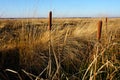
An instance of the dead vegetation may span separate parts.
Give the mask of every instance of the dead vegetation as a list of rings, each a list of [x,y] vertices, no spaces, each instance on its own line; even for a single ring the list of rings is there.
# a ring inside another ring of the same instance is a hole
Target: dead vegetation
[[[53,23],[51,32],[47,30],[47,23],[48,23],[46,19],[42,19],[20,20],[9,20],[2,22],[4,20],[0,20],[0,27],[0,40],[0,63],[1,73],[5,71],[5,74],[10,75],[6,73],[6,70],[14,73],[14,69],[16,71],[14,76],[17,74],[18,77],[22,79],[19,80],[26,80],[26,78],[21,74],[26,74],[26,76],[31,79],[27,80],[32,80],[36,78],[36,80],[48,79],[49,80],[89,80],[87,79],[94,80],[101,80],[99,79],[105,80],[109,79],[110,80],[114,80],[112,79],[118,80],[120,79],[119,75],[120,67],[120,58],[119,60],[120,52],[120,26],[119,28],[120,23],[120,19],[115,19],[117,18],[112,19],[108,19],[107,29],[107,33],[106,30],[106,26],[105,19],[101,18],[102,19],[90,18],[81,19],[77,18],[79,19],[53,19]],[[103,25],[102,34],[100,42],[98,42],[96,37],[97,31],[97,23],[100,19],[101,20],[103,21]],[[17,65],[14,67],[10,66],[12,65]],[[1,78],[1,75],[6,76],[3,74],[0,74]],[[11,69],[13,70],[8,70],[7,68]],[[14,56],[12,55],[15,54]]]

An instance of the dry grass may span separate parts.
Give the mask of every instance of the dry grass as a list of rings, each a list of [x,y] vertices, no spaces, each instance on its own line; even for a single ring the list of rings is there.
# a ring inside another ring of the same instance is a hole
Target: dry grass
[[[81,19],[77,18],[79,19],[53,19],[53,24],[51,32],[47,31],[47,23],[48,23],[47,19],[35,19],[21,20],[23,19],[15,20],[4,20],[6,21],[0,20],[0,45],[1,43],[0,49],[1,47],[0,51],[1,55],[6,54],[7,50],[11,49],[16,50],[16,47],[19,51],[19,59],[20,57],[19,64],[20,62],[19,68],[22,69],[26,70],[26,71],[35,75],[40,78],[45,78],[54,80],[58,79],[59,80],[89,80],[87,79],[94,80],[99,80],[103,79],[118,80],[120,79],[119,75],[120,67],[120,58],[119,60],[120,52],[120,26],[119,28],[120,23],[120,19],[118,18],[114,18],[108,19],[107,30],[106,32],[106,28],[105,19],[103,18],[99,19],[95,18],[89,18]],[[103,26],[101,40],[100,42],[97,42],[96,33],[97,35],[97,22],[100,20],[104,21],[103,22]],[[1,63],[4,64],[4,58],[2,55],[3,59]]]

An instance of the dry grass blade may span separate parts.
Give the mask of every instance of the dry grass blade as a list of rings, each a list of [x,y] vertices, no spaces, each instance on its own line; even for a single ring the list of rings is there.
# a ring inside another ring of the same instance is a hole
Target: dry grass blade
[[[22,69],[23,72],[26,73],[31,79],[31,76],[35,78],[38,77],[36,75],[29,73]]]
[[[17,74],[19,79],[22,80],[22,79],[19,73],[15,71],[10,69],[6,69],[5,71],[10,72],[16,74]]]
[[[36,78],[35,80],[38,80],[43,73],[47,70],[47,66]]]
[[[94,59],[88,67],[82,79],[83,80],[85,80],[85,78],[88,72],[95,62],[96,60],[97,62],[97,58],[100,56],[96,56],[96,58],[94,58]]]

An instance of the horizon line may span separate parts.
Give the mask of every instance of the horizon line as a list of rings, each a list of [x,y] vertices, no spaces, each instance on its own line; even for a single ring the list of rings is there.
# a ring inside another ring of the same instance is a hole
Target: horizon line
[[[0,17],[0,19],[37,19],[44,18],[45,19],[49,17]],[[55,18],[107,18],[105,17],[101,16],[103,17],[52,17]],[[120,17],[106,17],[109,18],[120,18]]]

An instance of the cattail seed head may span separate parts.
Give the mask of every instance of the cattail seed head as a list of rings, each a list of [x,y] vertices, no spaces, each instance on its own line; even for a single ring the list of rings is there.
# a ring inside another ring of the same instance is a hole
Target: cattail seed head
[[[98,41],[99,41],[101,37],[102,27],[102,22],[101,19],[98,23],[98,28],[97,37]]]
[[[108,22],[108,18],[106,16],[105,20],[106,24]]]
[[[49,14],[49,19],[48,26],[48,30],[51,30],[52,24],[52,11],[50,11]]]
[[[108,18],[106,16],[105,20],[106,28],[106,33],[107,35],[107,30],[108,22]]]

